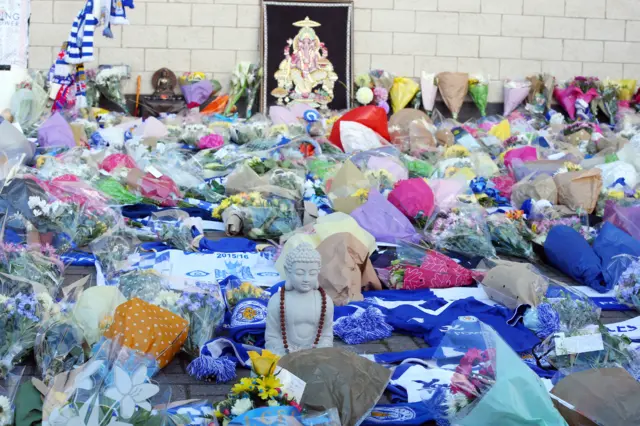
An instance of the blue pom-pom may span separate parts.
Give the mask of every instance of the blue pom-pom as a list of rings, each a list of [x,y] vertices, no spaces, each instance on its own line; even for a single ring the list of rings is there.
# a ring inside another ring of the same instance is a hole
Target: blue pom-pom
[[[334,334],[341,338],[345,343],[354,345],[387,338],[392,335],[393,327],[386,323],[382,313],[379,309],[370,306],[363,313],[355,313],[342,319],[334,324]]]
[[[217,383],[222,383],[230,381],[236,378],[236,362],[230,358],[225,356],[215,358],[208,356],[200,356],[192,361],[187,368],[187,373],[198,380],[202,380],[215,377]]]
[[[536,334],[541,338],[545,338],[559,331],[560,331],[560,320],[559,315],[553,308],[549,303],[541,303],[537,308],[537,312],[539,327]]]

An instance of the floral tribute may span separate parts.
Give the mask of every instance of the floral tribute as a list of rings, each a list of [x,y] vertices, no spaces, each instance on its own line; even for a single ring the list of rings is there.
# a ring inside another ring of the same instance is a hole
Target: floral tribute
[[[215,412],[215,416],[222,426],[226,426],[235,418],[253,409],[265,407],[279,407],[292,406],[300,410],[298,403],[286,393],[281,382],[277,376],[276,368],[279,357],[268,350],[263,350],[261,355],[256,352],[248,352],[251,361],[253,377],[243,378],[232,387],[227,399],[217,404]]]
[[[620,277],[617,284],[616,291],[617,298],[623,303],[633,307],[640,312],[640,259],[637,259],[630,264]]]
[[[451,379],[449,400],[447,405],[447,409],[449,417],[453,417],[462,410],[480,398],[492,387],[496,380],[496,370],[495,366],[496,356],[496,352],[495,348],[484,350],[474,348],[469,350],[462,358]]]

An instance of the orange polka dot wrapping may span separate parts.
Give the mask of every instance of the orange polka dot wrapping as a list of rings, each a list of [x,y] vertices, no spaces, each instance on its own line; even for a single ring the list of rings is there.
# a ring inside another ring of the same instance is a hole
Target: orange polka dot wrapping
[[[188,322],[184,319],[167,310],[148,303],[138,298],[134,298],[120,305],[116,309],[113,322],[103,335],[108,338],[121,341],[123,345],[134,350],[154,356],[158,362],[159,367],[162,368],[171,362],[175,355],[179,352],[187,337],[189,328]]]

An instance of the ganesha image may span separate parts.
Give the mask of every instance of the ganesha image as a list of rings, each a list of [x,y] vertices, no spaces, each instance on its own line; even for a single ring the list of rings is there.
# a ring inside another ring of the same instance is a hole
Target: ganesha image
[[[335,82],[339,79],[328,57],[328,50],[314,30],[320,24],[306,17],[304,20],[296,22],[292,25],[301,29],[293,39],[289,39],[284,49],[285,58],[280,64],[278,70],[274,76],[279,86],[270,93],[278,99],[278,105],[293,103],[303,103],[313,108],[326,109],[328,104],[333,100]]]

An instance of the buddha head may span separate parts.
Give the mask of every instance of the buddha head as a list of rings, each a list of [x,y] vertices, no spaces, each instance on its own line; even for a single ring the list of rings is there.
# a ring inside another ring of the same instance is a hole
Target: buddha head
[[[319,283],[318,278],[321,267],[321,254],[306,242],[297,246],[290,252],[286,255],[284,265],[286,276],[285,290],[305,293],[319,288]]]

